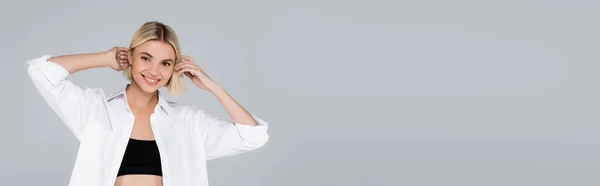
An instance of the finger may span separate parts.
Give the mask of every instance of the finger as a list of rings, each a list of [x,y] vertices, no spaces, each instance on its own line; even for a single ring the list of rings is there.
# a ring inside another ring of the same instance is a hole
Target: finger
[[[129,57],[125,54],[118,54],[116,57],[117,60],[127,59]]]
[[[190,71],[191,69],[187,67],[183,67],[185,68],[181,68],[175,71],[179,74],[183,74],[182,73]]]
[[[182,57],[182,62],[188,62],[195,63],[193,59],[194,58],[192,58],[188,56],[182,55],[181,59]]]
[[[129,65],[128,61],[124,60],[121,60],[119,64],[120,64],[120,66],[124,68],[128,66]]]
[[[178,63],[173,67],[175,68],[179,67],[184,64],[187,63],[186,61],[182,61]]]
[[[176,72],[180,75],[186,73],[186,72],[192,74],[190,75],[195,76],[196,72],[196,70],[192,68],[186,67],[187,68],[183,68]]]
[[[117,52],[120,53],[126,53],[127,51],[127,50],[123,48],[121,48],[117,49]]]
[[[174,67],[174,71],[175,69],[177,71],[186,66],[186,64],[190,64],[186,62],[182,62],[178,64]]]
[[[186,64],[184,63],[189,63],[189,60],[187,59],[181,58],[179,62],[178,61],[177,65]]]
[[[189,63],[189,60],[182,58],[180,62],[177,64],[182,64]]]
[[[196,64],[188,63],[184,64],[183,64],[176,69],[177,71],[182,69],[185,68],[189,68],[195,71],[196,74],[200,73],[204,73],[203,69]]]
[[[180,70],[184,68],[190,68],[196,70],[199,68],[194,64],[189,63],[185,63],[180,65],[179,65],[176,70]]]
[[[194,65],[196,64],[191,61],[184,60],[186,61],[182,61],[176,65],[182,66],[181,65],[189,64]]]
[[[187,72],[183,74],[185,75],[189,78],[191,79],[192,78],[195,76],[194,74],[190,72]]]
[[[183,66],[191,66],[196,68],[200,68],[198,65],[192,62],[187,62],[180,64]]]

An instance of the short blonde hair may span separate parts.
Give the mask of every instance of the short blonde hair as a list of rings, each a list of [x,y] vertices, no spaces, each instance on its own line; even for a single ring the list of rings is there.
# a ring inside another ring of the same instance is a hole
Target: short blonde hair
[[[137,47],[148,41],[161,41],[171,45],[175,52],[176,57],[175,60],[174,65],[178,64],[181,60],[180,53],[179,40],[174,30],[170,27],[160,22],[155,21],[151,21],[143,24],[134,34],[129,47],[131,51]],[[170,79],[167,83],[168,91],[169,95],[177,95],[187,90],[184,85],[183,76],[177,73],[173,73]],[[133,81],[131,69],[131,66],[129,66],[123,70],[123,74],[128,80]]]

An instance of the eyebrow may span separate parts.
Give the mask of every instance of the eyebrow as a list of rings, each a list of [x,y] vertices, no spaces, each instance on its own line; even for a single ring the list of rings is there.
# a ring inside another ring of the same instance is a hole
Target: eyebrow
[[[150,54],[146,52],[142,52],[140,53],[148,56],[148,57],[152,58],[154,57]],[[171,63],[175,60],[171,59],[164,59],[166,60],[162,60],[162,62],[171,62]]]
[[[144,54],[150,57],[151,58],[152,58],[154,57],[150,54],[146,52],[141,52],[141,54]]]

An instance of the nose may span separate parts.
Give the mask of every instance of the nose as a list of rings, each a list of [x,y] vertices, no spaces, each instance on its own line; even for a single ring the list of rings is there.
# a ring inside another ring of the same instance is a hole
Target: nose
[[[159,71],[157,70],[159,69],[158,65],[151,65],[149,69],[148,70],[149,74],[153,76],[155,76],[159,75]]]

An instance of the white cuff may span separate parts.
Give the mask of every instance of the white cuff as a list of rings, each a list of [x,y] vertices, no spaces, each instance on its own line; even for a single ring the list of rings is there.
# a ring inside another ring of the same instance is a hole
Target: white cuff
[[[68,71],[65,68],[58,64],[47,60],[53,56],[51,55],[44,55],[44,56],[28,61],[27,64],[28,65],[35,71],[37,71],[47,79],[52,85],[57,86],[68,76],[70,75]]]

